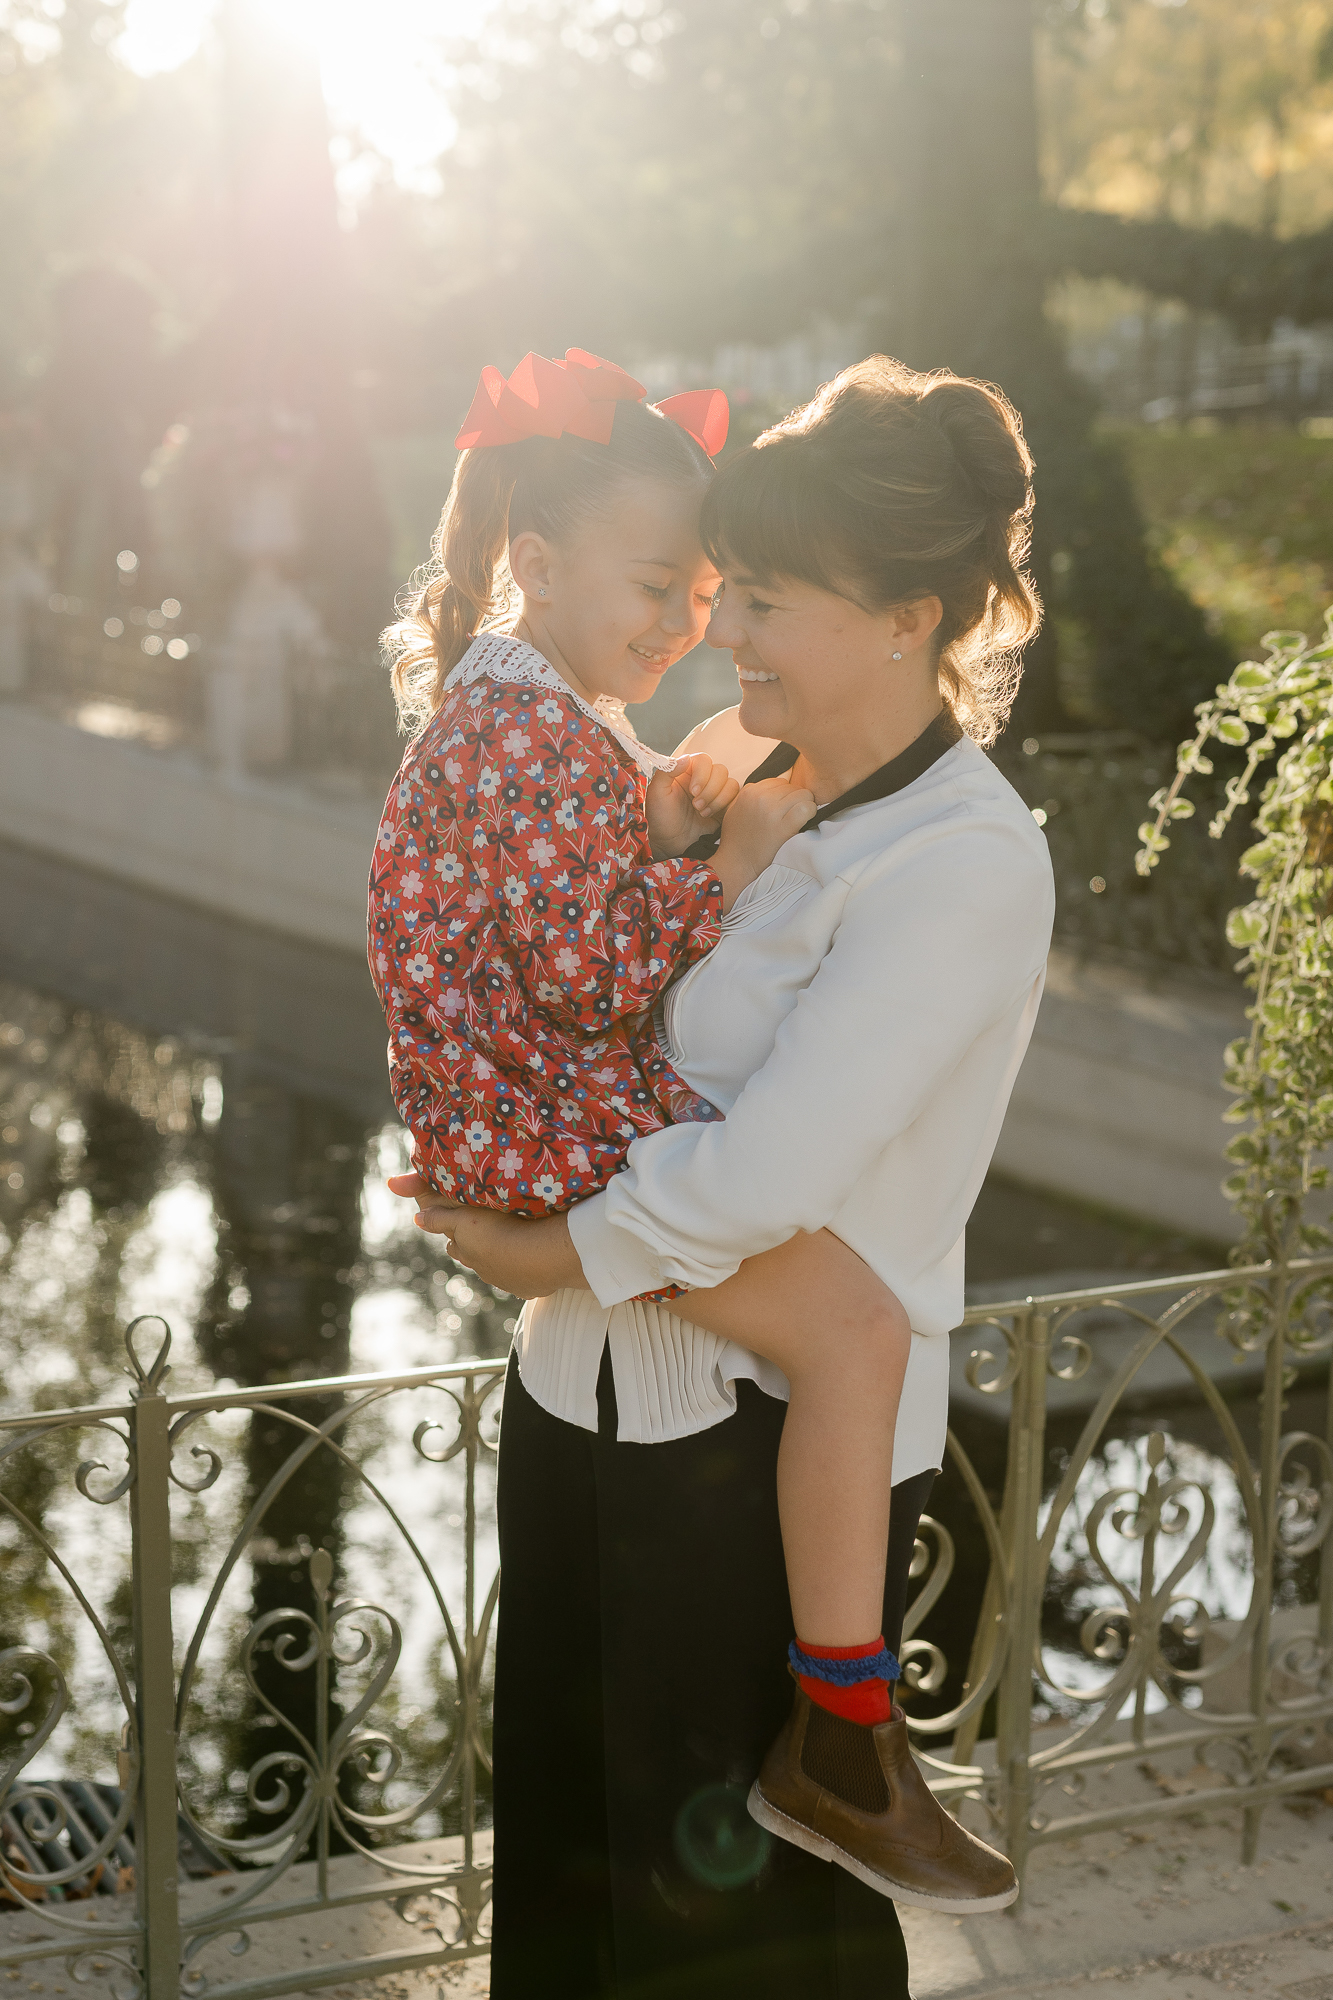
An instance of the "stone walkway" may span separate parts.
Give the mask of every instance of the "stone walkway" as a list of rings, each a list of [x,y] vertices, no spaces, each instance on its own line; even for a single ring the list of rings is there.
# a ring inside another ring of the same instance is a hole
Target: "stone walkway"
[[[1233,1809],[1203,1809],[1149,1831],[1104,1833],[1036,1850],[1019,1913],[964,1920],[903,1911],[913,1970],[913,2000],[1071,2000],[1099,1987],[1130,1987],[1138,2000],[1211,2000],[1219,1993],[1250,1995],[1255,2000],[1333,2000],[1333,1792],[1268,1808],[1257,1863],[1250,1869],[1239,1864],[1239,1814]],[[213,1950],[206,1969],[216,1982],[297,1972],[333,1951],[349,1956],[403,1948],[403,1927],[390,1908],[380,1904],[342,1913],[336,1918],[254,1926],[254,1948],[240,1964]],[[489,1985],[484,1959],[449,1969],[313,1990],[345,2000],[483,2000]],[[8,1994],[111,2000],[110,1978],[95,1976],[75,1987],[61,1962],[48,1959],[0,1974],[0,2000]],[[0,1916],[0,1951],[41,1931],[37,1911]],[[226,1883],[192,1884],[188,1898],[218,1896]],[[114,1902],[98,1899],[95,1916],[104,1921],[114,1915]]]
[[[1199,2000],[1220,1991],[1292,2000],[1333,2000],[1333,1812],[1323,1798],[1301,1799],[1265,1812],[1258,1863],[1247,1869],[1239,1863],[1240,1814],[1233,1810],[1197,1814],[1144,1831],[1104,1833],[1036,1850],[1029,1868],[1027,1890],[1017,1914],[965,1920],[902,1912],[912,1963],[914,2000],[1002,2000],[1022,1994],[1061,2000],[1107,1982],[1128,1985],[1144,2000]]]

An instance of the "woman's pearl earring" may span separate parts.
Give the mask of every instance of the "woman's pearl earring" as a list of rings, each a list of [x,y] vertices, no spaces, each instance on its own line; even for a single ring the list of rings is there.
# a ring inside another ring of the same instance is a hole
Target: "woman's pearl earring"
[[[894,661],[900,661],[904,655],[899,651],[894,651],[891,656]]]

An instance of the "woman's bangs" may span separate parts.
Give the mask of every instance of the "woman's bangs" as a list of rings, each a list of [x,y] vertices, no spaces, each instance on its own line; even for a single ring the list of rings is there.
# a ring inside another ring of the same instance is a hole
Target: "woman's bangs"
[[[764,446],[722,468],[705,496],[701,517],[701,538],[705,551],[720,571],[769,583],[784,578],[829,590],[836,589],[828,544],[833,540],[828,507],[820,505],[819,482],[811,479],[808,462],[802,468],[795,455]]]

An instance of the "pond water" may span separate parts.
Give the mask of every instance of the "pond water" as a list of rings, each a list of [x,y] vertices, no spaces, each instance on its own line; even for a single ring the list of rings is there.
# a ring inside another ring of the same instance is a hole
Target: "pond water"
[[[517,1307],[453,1269],[382,1186],[405,1152],[386,1089],[383,1026],[363,967],[352,958],[254,932],[15,848],[0,853],[0,1375],[7,1409],[63,1407],[124,1397],[123,1326],[140,1313],[160,1314],[172,1325],[172,1393],[504,1355]],[[211,1616],[190,1718],[187,1767],[206,1823],[263,1841],[264,1801],[236,1777],[274,1749],[277,1710],[306,1722],[309,1700],[269,1659],[248,1687],[234,1668],[247,1625],[276,1606],[312,1604],[307,1564],[317,1546],[332,1553],[340,1590],[399,1614],[404,1658],[384,1708],[405,1753],[383,1796],[388,1804],[425,1783],[452,1741],[453,1668],[417,1570],[383,1503],[409,1520],[457,1618],[461,1585],[462,1461],[437,1466],[411,1449],[417,1425],[446,1415],[436,1394],[393,1397],[351,1422],[344,1461],[320,1452],[274,1500]],[[993,1181],[984,1191],[971,1236],[970,1279],[1034,1290],[1075,1269],[1136,1275],[1216,1263],[1217,1250]],[[37,1769],[107,1779],[119,1723],[97,1643],[31,1538],[0,1522],[0,1645],[37,1644],[61,1664],[74,1699]],[[281,1414],[234,1412],[207,1419],[194,1441],[218,1453],[223,1470],[206,1492],[176,1494],[177,1640],[183,1646],[244,1512],[292,1448],[293,1431]],[[114,1639],[128,1637],[128,1548],[123,1508],[99,1508],[76,1490],[74,1440],[11,1460],[4,1487],[95,1590]],[[1232,1471],[1206,1413],[1182,1404],[1168,1422],[1177,1467],[1209,1489],[1225,1529],[1213,1539],[1210,1608],[1222,1616],[1244,1607],[1247,1556]],[[946,1686],[922,1714],[957,1696],[984,1581],[986,1555],[957,1475],[945,1474],[930,1507],[955,1541],[955,1574],[927,1629],[949,1659]],[[1077,1688],[1093,1670],[1077,1638],[1089,1610],[1114,1598],[1072,1530],[1062,1546],[1047,1608],[1047,1639]],[[1088,1470],[1088,1489],[1142,1481],[1146,1437],[1160,1413],[1125,1416]],[[1002,1424],[962,1408],[955,1424],[983,1483],[998,1501],[1006,1446]],[[479,1602],[494,1568],[493,1485],[487,1468],[479,1482]],[[1051,1423],[1047,1477],[1053,1488],[1078,1431],[1073,1415]],[[336,1692],[344,1708],[362,1683],[349,1666]],[[1252,1445],[1255,1409],[1241,1397],[1237,1420]],[[0,1716],[13,1749],[32,1723]],[[415,1831],[450,1830],[448,1806]]]

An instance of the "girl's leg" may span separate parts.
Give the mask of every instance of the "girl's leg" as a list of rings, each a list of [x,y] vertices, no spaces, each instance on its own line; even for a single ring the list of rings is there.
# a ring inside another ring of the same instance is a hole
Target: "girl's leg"
[[[863,1260],[827,1230],[798,1237],[746,1262],[734,1276],[712,1290],[695,1291],[679,1303],[682,1316],[771,1360],[787,1377],[792,1392],[778,1460],[779,1507],[796,1635],[801,1639],[829,1648],[857,1647],[880,1633],[889,1527],[894,1432],[911,1335],[902,1305]]]
[[[749,1260],[725,1286],[690,1295],[686,1311],[700,1325],[728,1334],[775,1361],[790,1378],[792,1397],[780,1468],[782,1522],[798,1643],[804,1652],[792,1714],[771,1748],[749,1797],[750,1815],[779,1838],[840,1866],[878,1895],[958,1915],[998,1910],[1018,1896],[1017,1880],[1008,1861],[947,1817],[911,1759],[904,1715],[891,1706],[882,1635],[894,1432],[911,1334],[900,1305],[863,1262],[825,1231]]]

